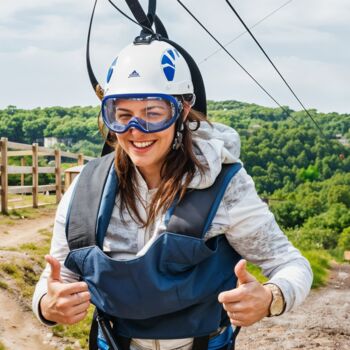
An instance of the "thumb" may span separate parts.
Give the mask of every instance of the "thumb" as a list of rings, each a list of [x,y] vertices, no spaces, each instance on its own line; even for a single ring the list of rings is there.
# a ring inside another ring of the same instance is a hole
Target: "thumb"
[[[61,272],[61,267],[60,263],[57,259],[50,255],[46,255],[45,258],[45,259],[49,265],[50,265],[51,269],[50,277],[51,281],[62,281],[61,278],[60,274]]]
[[[241,259],[236,265],[234,270],[238,280],[239,285],[248,283],[256,281],[256,278],[247,271],[246,266],[247,262],[245,261],[247,260]]]

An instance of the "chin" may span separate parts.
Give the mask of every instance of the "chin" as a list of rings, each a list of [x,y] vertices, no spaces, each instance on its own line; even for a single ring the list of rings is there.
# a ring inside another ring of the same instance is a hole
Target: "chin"
[[[153,166],[153,162],[150,161],[141,157],[130,157],[133,164],[138,167],[149,167]]]

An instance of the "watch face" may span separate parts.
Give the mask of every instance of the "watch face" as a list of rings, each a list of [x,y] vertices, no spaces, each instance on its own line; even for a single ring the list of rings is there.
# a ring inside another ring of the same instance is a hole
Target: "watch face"
[[[271,315],[274,316],[281,314],[283,310],[284,304],[283,300],[281,296],[277,296],[277,298],[275,293],[273,297],[274,299],[271,305],[270,312]]]
[[[269,311],[270,312],[270,316],[276,316],[280,315],[283,312],[284,308],[284,304],[285,306],[283,295],[279,287],[273,284],[267,284],[272,293],[272,300]]]

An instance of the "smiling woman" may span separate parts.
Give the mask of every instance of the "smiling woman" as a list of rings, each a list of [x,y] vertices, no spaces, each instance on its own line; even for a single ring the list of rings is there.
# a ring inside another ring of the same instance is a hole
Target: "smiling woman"
[[[90,349],[121,350],[175,349],[180,350],[229,350],[234,349],[235,339],[241,326],[248,326],[267,316],[277,316],[299,304],[304,300],[311,286],[312,274],[308,262],[291,244],[279,228],[267,205],[258,197],[252,180],[239,160],[240,142],[236,131],[224,125],[209,123],[205,115],[195,110],[195,88],[189,64],[174,46],[156,36],[144,35],[119,53],[109,72],[102,102],[102,118],[110,133],[112,152],[87,164],[62,199],[57,213],[50,255],[46,256],[47,265],[37,285],[33,300],[33,310],[42,322],[48,324],[58,323],[73,324],[85,318],[91,301],[97,308],[90,338]],[[246,271],[246,262],[241,256],[259,265],[269,280],[264,286]]]

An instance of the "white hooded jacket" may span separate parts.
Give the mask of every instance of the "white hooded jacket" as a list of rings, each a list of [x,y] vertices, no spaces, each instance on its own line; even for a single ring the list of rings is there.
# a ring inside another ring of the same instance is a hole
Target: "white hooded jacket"
[[[285,298],[287,311],[300,304],[306,297],[310,289],[312,281],[312,273],[309,263],[289,241],[278,226],[273,215],[266,204],[258,197],[253,180],[242,167],[227,187],[225,194],[210,228],[206,234],[205,239],[224,233],[232,247],[245,259],[261,267],[264,275],[268,277],[270,282],[279,286]],[[214,124],[213,128],[204,122],[194,134],[193,141],[196,157],[209,168],[202,177],[198,173],[190,183],[189,188],[203,189],[211,186],[220,172],[222,163],[233,163],[239,161],[240,149],[240,140],[236,131],[221,124]],[[115,259],[131,259],[145,253],[154,240],[165,230],[164,221],[164,215],[159,216],[153,226],[146,229],[142,228],[132,220],[127,211],[123,212],[125,223],[121,220],[119,212],[119,197],[117,196],[111,219],[107,231],[103,248]],[[65,226],[68,207],[77,177],[61,200],[57,210],[53,232],[50,254],[60,261],[62,266],[61,277],[66,282],[76,281],[78,277],[62,265],[69,251],[65,234]],[[39,319],[48,325],[39,315],[39,301],[47,291],[47,281],[50,271],[50,267],[46,266],[36,287],[33,299],[33,310]],[[139,172],[137,178],[141,196],[144,203],[137,203],[141,216],[148,217],[146,208],[155,190],[150,190]],[[169,349],[182,347],[187,348],[191,346],[191,339],[159,340],[156,348]],[[153,340],[133,340],[138,347],[150,349],[155,347]]]

